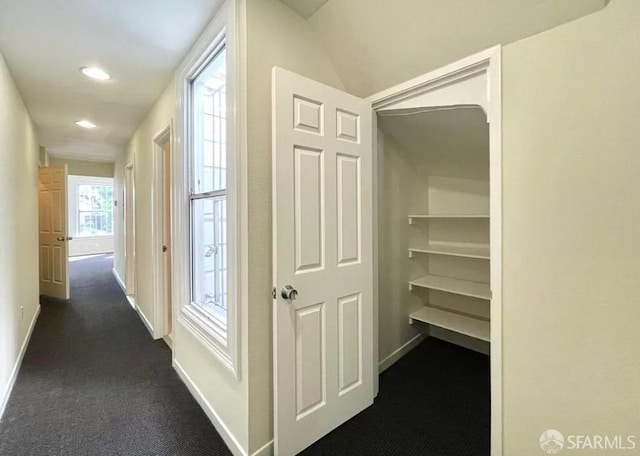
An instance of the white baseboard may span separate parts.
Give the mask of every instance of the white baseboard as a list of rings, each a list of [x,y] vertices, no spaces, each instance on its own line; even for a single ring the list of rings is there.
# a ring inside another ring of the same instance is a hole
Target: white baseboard
[[[234,456],[247,456],[247,452],[245,451],[227,426],[216,412],[212,406],[182,367],[175,359],[172,365],[193,396],[199,404],[214,426],[217,431],[224,441]]]
[[[137,310],[136,304],[133,296],[127,294],[126,287],[125,283],[124,282],[120,277],[115,268],[114,269],[113,267],[112,272],[116,280],[116,281],[122,290],[127,300],[131,306],[134,310]]]
[[[0,399],[0,420],[1,420],[6,408],[10,396],[14,386],[25,354],[36,323],[40,313],[41,307],[39,304],[37,307],[22,345],[7,386]]]
[[[162,338],[170,349],[173,350],[173,342],[172,335],[166,335],[162,337]]]
[[[118,274],[115,268],[114,269],[113,267],[112,272],[117,282],[126,296],[126,287],[123,281]]]
[[[422,334],[418,334],[413,338],[389,355],[379,362],[379,373],[381,373],[390,367],[414,348],[421,342],[423,341],[426,336]]]
[[[253,453],[251,456],[272,456],[274,453],[274,442],[275,441],[271,440],[262,447]]]
[[[137,311],[137,307],[136,305],[134,296],[126,295],[126,298],[133,310]]]
[[[149,332],[151,336],[151,337],[155,339],[154,334],[154,328],[144,314],[137,305],[136,308],[138,314]]]

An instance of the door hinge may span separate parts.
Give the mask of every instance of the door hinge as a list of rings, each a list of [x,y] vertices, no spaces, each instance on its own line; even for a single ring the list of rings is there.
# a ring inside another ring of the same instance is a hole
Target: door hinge
[[[272,290],[272,297],[274,300],[277,299],[277,292],[276,287],[273,287]]]

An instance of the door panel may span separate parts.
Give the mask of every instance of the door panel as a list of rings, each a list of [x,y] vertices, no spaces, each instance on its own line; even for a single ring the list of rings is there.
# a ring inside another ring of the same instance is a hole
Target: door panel
[[[360,162],[359,157],[337,154],[338,186],[337,190],[338,246],[338,264],[342,266],[358,262],[360,258],[360,234],[361,230],[360,209],[361,204],[360,183]]]
[[[41,294],[69,300],[68,260],[67,205],[67,171],[65,166],[64,168],[39,168],[39,216],[40,290]]]
[[[325,362],[326,356],[325,325],[325,304],[321,303],[296,310],[296,333],[300,335],[296,340],[296,363],[297,419],[301,419],[326,404]]]
[[[303,273],[309,271],[322,269],[324,264],[324,190],[323,185],[324,179],[323,154],[321,150],[306,149],[301,147],[294,147],[295,163],[295,187],[294,191],[295,209],[295,235],[296,273]]]
[[[362,383],[362,330],[361,326],[362,316],[362,311],[360,294],[356,294],[349,296],[340,298],[338,302],[339,320],[339,376],[340,382],[339,395],[345,394]]]
[[[278,290],[274,304],[275,444],[277,455],[294,455],[373,403],[373,358],[372,173],[371,108],[368,102],[275,67],[273,75],[273,94],[274,284]],[[279,290],[290,283],[299,293],[296,300],[283,299]]]

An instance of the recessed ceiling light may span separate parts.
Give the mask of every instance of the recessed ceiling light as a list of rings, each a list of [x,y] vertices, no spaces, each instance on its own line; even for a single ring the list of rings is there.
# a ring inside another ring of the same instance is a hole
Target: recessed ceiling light
[[[93,79],[100,80],[106,80],[110,79],[110,75],[103,70],[97,67],[83,67],[79,70],[88,77]]]
[[[76,124],[77,125],[84,128],[91,129],[96,128],[96,125],[90,121],[86,120],[80,120],[75,122]]]

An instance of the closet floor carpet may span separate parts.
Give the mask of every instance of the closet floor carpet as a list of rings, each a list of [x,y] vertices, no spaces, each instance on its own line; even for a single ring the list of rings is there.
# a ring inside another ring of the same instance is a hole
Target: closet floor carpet
[[[330,455],[368,456],[373,455],[398,456],[416,455],[423,456],[482,456],[490,454],[490,372],[489,357],[433,338],[428,338],[381,375],[379,381],[379,394],[373,405],[317,442],[301,454],[305,456]]]
[[[98,256],[71,262],[71,301],[42,298],[41,312],[11,397],[0,425],[0,456],[173,456],[230,455],[229,450],[171,366],[171,352],[163,341],[153,341],[135,311],[131,308],[111,273],[112,256]],[[489,454],[490,420],[489,358],[432,338],[428,339],[380,376],[380,394],[372,406],[304,451],[303,455],[361,455],[480,456]]]

